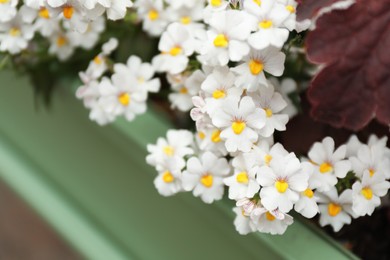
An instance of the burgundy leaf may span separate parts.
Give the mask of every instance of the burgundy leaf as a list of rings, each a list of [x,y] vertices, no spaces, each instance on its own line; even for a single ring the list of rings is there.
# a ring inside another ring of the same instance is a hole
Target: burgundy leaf
[[[328,123],[335,127],[344,127],[355,131],[362,128],[375,118],[385,125],[390,125],[390,7],[390,0],[356,0],[358,1],[347,10],[336,10],[322,16],[318,19],[316,29],[308,33],[306,41],[307,55],[311,62],[325,65],[312,81],[307,95],[312,105],[311,115],[317,120]]]
[[[323,8],[331,5],[336,2],[341,1],[339,0],[304,0],[298,5],[297,12],[297,20],[300,21],[305,19],[309,19],[313,18],[317,14],[319,10]]]

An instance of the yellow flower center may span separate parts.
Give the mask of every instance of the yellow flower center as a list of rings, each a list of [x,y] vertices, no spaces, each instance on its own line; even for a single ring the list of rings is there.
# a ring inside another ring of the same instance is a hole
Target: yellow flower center
[[[287,190],[289,186],[287,182],[284,180],[279,180],[275,182],[275,187],[279,193],[283,193]]]
[[[162,178],[165,183],[169,183],[173,182],[175,178],[174,177],[169,171],[165,171],[162,177]]]
[[[361,193],[367,200],[371,200],[373,196],[373,194],[372,190],[368,187],[364,187],[361,191]]]
[[[174,46],[176,47],[171,48],[169,52],[170,55],[175,56],[176,56],[182,53],[182,48],[178,46]]]
[[[205,187],[210,188],[212,186],[213,182],[213,176],[208,174],[207,174],[203,176],[202,177],[200,181]]]
[[[224,98],[226,95],[224,90],[215,90],[212,95],[214,99],[217,99]]]
[[[61,36],[60,35],[57,39],[56,43],[59,48],[60,48],[67,44],[67,39],[65,37]]]
[[[249,68],[252,75],[257,75],[263,71],[264,66],[262,62],[260,61],[251,59],[249,63]]]
[[[257,4],[259,7],[261,4],[261,0],[253,0],[253,2]]]
[[[290,13],[295,13],[296,10],[295,9],[292,5],[287,5],[286,8]]]
[[[264,156],[264,161],[266,165],[269,165],[273,157],[270,155],[268,154]]]
[[[271,28],[273,24],[271,20],[264,20],[260,22],[259,23],[259,27],[263,29],[267,29]]]
[[[239,172],[241,173],[237,174],[236,179],[238,183],[247,184],[249,180],[248,175],[246,172]]]
[[[369,169],[369,174],[371,178],[375,173],[375,170],[371,169]]]
[[[0,4],[5,4],[9,2],[9,0],[0,0]]]
[[[181,18],[180,21],[181,23],[186,25],[191,23],[191,17],[187,16],[185,16]]]
[[[219,7],[222,3],[222,1],[220,0],[211,0],[210,2],[213,7]]]
[[[333,203],[329,203],[328,206],[328,214],[333,217],[338,215],[339,214],[341,210],[341,206],[337,204]]]
[[[325,173],[328,172],[333,171],[333,168],[331,164],[327,162],[323,163],[320,166],[319,170],[321,173]]]
[[[93,60],[94,63],[98,65],[101,65],[103,61],[101,58],[102,57],[96,56]]]
[[[74,11],[74,8],[71,6],[67,6],[63,8],[63,14],[66,19],[71,19],[73,15]]]
[[[50,16],[49,12],[47,8],[44,7],[40,9],[38,14],[39,16],[40,17],[45,19],[49,19],[50,17]]]
[[[314,194],[313,189],[312,191],[309,187],[308,189],[306,189],[303,193],[306,197],[311,198],[315,195]]]
[[[130,95],[127,93],[121,93],[118,97],[118,101],[124,106],[128,106],[130,102]]]
[[[269,221],[274,221],[275,220],[275,216],[268,212],[266,212],[266,219]]]
[[[159,13],[155,10],[151,10],[148,12],[148,16],[149,20],[154,21],[158,19],[159,17]]]
[[[236,121],[232,123],[232,129],[234,133],[238,135],[241,134],[246,127],[246,126],[245,122],[240,121]]]
[[[200,131],[199,133],[198,131],[198,136],[202,141],[205,137],[205,133]]]
[[[16,37],[20,36],[21,32],[20,29],[19,29],[15,27],[14,27],[9,30],[9,34],[14,37]]]
[[[221,131],[219,130],[214,130],[212,133],[211,138],[212,142],[217,143],[221,141],[220,135]]]
[[[188,89],[186,87],[182,87],[181,89],[180,87],[179,93],[183,94],[187,94],[188,93]]]
[[[273,115],[273,111],[269,108],[267,108],[266,110],[265,108],[266,117],[268,118],[272,116]]]
[[[216,36],[213,42],[214,46],[216,47],[223,48],[221,47],[225,47],[228,45],[228,41],[227,37],[224,34],[220,34]]]
[[[174,148],[171,146],[166,146],[163,148],[163,152],[168,156],[173,156],[174,152]]]

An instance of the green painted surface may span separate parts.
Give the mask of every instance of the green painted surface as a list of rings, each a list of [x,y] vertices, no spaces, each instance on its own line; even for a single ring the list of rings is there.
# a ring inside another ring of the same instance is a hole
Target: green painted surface
[[[43,109],[35,111],[31,89],[25,79],[16,77],[10,73],[0,73],[0,176],[12,187],[68,241],[89,259],[298,259],[349,259],[353,257],[322,234],[298,222],[294,224],[284,236],[270,236],[259,234],[240,236],[235,232],[232,222],[233,216],[229,207],[223,202],[212,205],[206,205],[190,194],[182,194],[169,198],[160,197],[153,187],[154,170],[145,163],[145,143],[154,142],[158,136],[164,135],[169,124],[150,112],[130,124],[119,121],[112,127],[100,127],[88,120],[88,113],[77,100],[64,90],[56,93],[53,106],[49,112]]]

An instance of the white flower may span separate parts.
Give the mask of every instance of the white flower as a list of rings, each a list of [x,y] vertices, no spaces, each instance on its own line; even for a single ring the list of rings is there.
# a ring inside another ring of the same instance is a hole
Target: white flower
[[[207,38],[200,49],[201,55],[200,59],[204,64],[216,66],[217,65],[223,66],[227,64],[229,60],[234,61],[240,61],[244,56],[248,54],[250,49],[246,41],[252,29],[252,18],[243,12],[235,10],[228,10],[214,13],[210,20],[211,29],[207,33]]]
[[[243,155],[241,154],[233,159],[232,163],[234,170],[234,175],[224,179],[224,183],[229,187],[229,198],[233,200],[241,199],[246,197],[251,198],[259,191],[260,187],[256,180],[256,173],[253,169],[252,165],[248,164]]]
[[[356,175],[361,178],[364,172],[368,171],[370,174],[370,176],[378,175],[382,175],[388,179],[390,176],[390,158],[386,156],[386,150],[387,148],[383,146],[379,143],[371,146],[366,145],[362,145],[358,148],[356,156],[349,157],[349,159],[352,165],[352,168]]]
[[[177,108],[181,111],[185,112],[190,110],[193,106],[192,98],[198,94],[200,89],[200,83],[204,80],[204,76],[202,72],[198,70],[193,73],[188,77],[186,72],[182,79],[178,81],[180,83],[174,83],[170,80],[173,84],[172,83],[171,87],[174,92],[169,94],[168,98],[171,103],[171,108]]]
[[[293,79],[289,78],[284,78],[279,84],[279,81],[275,78],[271,77],[269,80],[275,88],[275,91],[279,92],[287,103],[287,106],[280,112],[288,115],[290,119],[296,115],[298,114],[298,110],[296,106],[294,105],[290,95],[297,91],[297,84]],[[298,99],[299,99],[299,95],[296,95]]]
[[[38,13],[37,19],[35,20],[34,27],[35,30],[40,32],[42,36],[49,37],[55,32],[60,30],[60,19],[57,17],[53,17],[50,13],[48,8],[46,7],[40,7]]]
[[[117,73],[129,74],[133,75],[137,82],[137,85],[146,92],[150,92],[155,93],[159,91],[160,87],[160,80],[156,78],[152,79],[155,72],[153,66],[149,63],[142,63],[142,60],[137,56],[132,55],[128,59],[126,64],[114,64],[114,71]]]
[[[153,58],[152,63],[155,68],[158,72],[168,72],[172,74],[177,74],[183,72],[186,68],[189,61],[188,57],[194,52],[194,40],[190,36],[190,34],[184,26],[177,23],[173,23],[168,27],[166,32],[164,32],[160,39],[158,47],[161,53]]]
[[[49,53],[51,54],[55,54],[58,58],[59,60],[64,61],[68,59],[74,52],[75,48],[71,40],[66,33],[59,31],[53,34],[50,38],[51,45],[50,45],[49,49]]]
[[[258,94],[255,93],[251,95],[257,107],[259,107],[265,111],[266,117],[265,126],[257,132],[264,137],[269,137],[273,134],[275,130],[282,131],[286,131],[286,125],[289,119],[288,115],[279,113],[287,106],[287,104],[280,93],[274,92],[274,87],[270,84],[267,86],[261,86]]]
[[[293,224],[293,218],[289,215],[283,213],[278,210],[269,211],[264,208],[258,207],[252,212],[250,217],[255,224],[258,231],[264,233],[269,233],[273,235],[279,234],[280,235],[284,233],[289,225]]]
[[[170,129],[167,133],[166,139],[161,137],[157,139],[157,143],[155,145],[151,144],[147,144],[147,149],[150,154],[146,158],[147,163],[153,166],[157,167],[161,164],[166,160],[170,158],[173,158],[178,161],[178,165],[179,164],[184,161],[185,156],[193,154],[194,151],[191,147],[193,143],[193,135],[190,131],[186,130],[176,130]]]
[[[293,208],[293,204],[299,200],[299,193],[305,191],[308,186],[308,180],[309,176],[308,171],[310,170],[306,164],[300,162],[293,152],[284,157],[273,158],[268,166],[263,166],[259,168],[257,175],[257,182],[263,187],[260,192],[261,202],[266,209],[271,211],[277,209],[285,213],[289,212]]]
[[[246,235],[248,234],[256,231],[256,227],[255,225],[249,216],[245,215],[245,214],[244,210],[240,207],[234,207],[233,210],[236,214],[234,221],[235,228],[238,233],[242,235]]]
[[[0,24],[0,51],[7,51],[11,54],[16,54],[27,48],[29,41],[33,38],[34,34],[34,29],[31,23],[35,17],[36,11],[26,6],[22,6],[16,16],[15,16],[10,20],[6,22]]]
[[[209,115],[211,115],[219,110],[223,104],[225,99],[232,96],[239,98],[242,94],[243,91],[235,86],[234,87],[234,82],[235,78],[233,73],[229,69],[226,65],[223,67],[216,67],[207,77],[202,84],[201,88],[204,92],[205,99],[206,103],[206,110]]]
[[[204,25],[205,24],[199,23],[202,19],[203,14],[204,4],[202,1],[198,1],[198,3],[194,6],[190,8],[191,7],[182,7],[178,9],[170,8],[167,9],[168,14],[169,12],[169,17],[170,21],[179,23],[186,27],[190,33],[190,34],[194,35],[195,30],[203,29]]]
[[[8,22],[9,21],[15,17],[17,13],[17,8],[18,0],[3,0],[1,1],[0,2],[0,23]]]
[[[182,173],[181,171],[185,165],[184,161],[180,160],[175,160],[172,158],[168,158],[158,167],[160,167],[158,176],[154,179],[154,184],[159,193],[163,196],[171,196],[181,191],[182,191],[181,177]]]
[[[215,126],[222,130],[220,135],[222,140],[225,140],[226,149],[230,152],[240,151],[247,152],[250,150],[254,142],[258,141],[258,136],[257,131],[264,127],[265,121],[265,112],[259,108],[256,108],[254,103],[251,97],[245,96],[240,100],[234,97],[226,99],[220,110],[212,115],[212,121]]]
[[[252,48],[248,56],[244,57],[244,62],[237,66],[231,70],[237,74],[235,83],[237,86],[246,89],[250,92],[257,91],[261,85],[267,86],[268,84],[265,76],[264,71],[272,75],[277,76],[281,76],[284,70],[285,54],[280,51],[276,48],[271,46],[265,49],[259,51]]]
[[[161,35],[164,31],[168,24],[168,14],[164,9],[164,5],[163,0],[138,0],[135,4],[138,14],[143,21],[143,30],[147,32],[153,36],[157,36]]]
[[[259,168],[264,165],[269,166],[271,161],[275,158],[284,157],[288,155],[289,154],[285,149],[282,144],[279,143],[273,144],[265,140],[260,141],[262,142],[257,143],[250,152],[246,153],[244,153],[244,156],[248,162],[248,164],[252,165],[253,169],[258,173]]]
[[[105,19],[101,16],[96,19],[97,20],[92,21],[88,24],[88,28],[84,33],[80,33],[76,31],[71,31],[68,35],[71,40],[75,46],[79,46],[87,50],[91,49],[95,46],[99,39],[100,35],[105,29]]]
[[[132,121],[136,115],[140,114],[145,113],[146,109],[146,103],[147,93],[138,85],[135,77],[130,74],[123,72],[114,73],[111,78],[113,84],[112,87],[100,88],[101,97],[100,97],[99,101],[104,107],[106,112],[115,116],[124,115],[128,121]]]
[[[190,8],[194,7],[198,2],[202,2],[202,0],[201,1],[197,0],[166,0],[166,1],[172,8],[177,9],[185,7]]]
[[[342,145],[336,151],[334,141],[331,137],[325,137],[322,142],[316,142],[311,148],[308,154],[309,159],[315,166],[315,172],[311,178],[310,181],[313,188],[316,188],[320,191],[327,191],[331,189],[331,187],[335,186],[337,182],[337,178],[344,178],[348,172],[351,168],[351,164],[348,160],[344,160],[346,152],[346,145]]]
[[[381,204],[380,198],[386,195],[390,186],[390,182],[386,181],[384,176],[379,174],[371,175],[370,171],[365,171],[362,177],[362,181],[360,182],[358,181],[353,184],[352,189],[352,194],[353,202],[352,209],[358,216],[371,215],[376,207]]]
[[[111,6],[107,8],[106,7],[106,11],[108,19],[113,20],[123,19],[125,16],[128,8],[132,7],[133,3],[129,0],[111,0]]]
[[[352,214],[352,190],[348,189],[344,191],[338,197],[337,191],[335,187],[331,187],[329,191],[322,193],[316,191],[315,195],[318,196],[318,200],[320,213],[320,218],[319,222],[321,226],[331,225],[334,231],[334,232],[338,232],[345,224],[351,224],[351,216],[348,214]]]
[[[207,110],[207,106],[203,96],[200,92],[200,96],[196,96],[192,97],[192,101],[194,108],[190,110],[190,115],[192,120],[195,121],[197,130],[203,129],[208,127],[212,127],[211,120],[211,119],[207,113],[206,108]]]
[[[187,163],[187,169],[183,172],[182,179],[183,188],[188,191],[193,190],[193,196],[200,197],[206,203],[211,203],[215,200],[221,200],[224,192],[223,177],[229,174],[230,170],[229,164],[225,158],[219,158],[211,152],[206,152],[200,156],[200,160],[196,157],[190,158]]]
[[[294,206],[294,210],[301,214],[302,215],[307,218],[311,218],[315,216],[319,211],[319,209],[317,203],[317,199],[318,199],[313,190],[313,187],[310,186],[310,177],[313,175],[314,171],[313,167],[310,163],[304,162],[307,165],[308,169],[307,174],[308,172],[309,178],[309,185],[306,190],[300,193],[300,197],[299,199]]]
[[[96,121],[100,125],[104,125],[112,122],[115,120],[116,116],[105,111],[105,107],[97,101],[101,94],[99,90],[102,88],[113,88],[111,81],[107,78],[103,78],[100,83],[96,82],[97,83],[91,82],[84,88],[82,87],[78,89],[77,96],[84,99],[84,103],[86,107],[91,109],[89,117],[92,121]]]
[[[278,48],[281,48],[287,39],[290,32],[285,28],[284,29],[283,23],[290,14],[290,13],[285,7],[285,6],[273,0],[261,0],[261,4],[258,5],[257,1],[246,1],[244,5],[245,10],[256,18],[257,22],[257,31],[248,37],[248,41],[251,46],[256,49],[263,49],[271,45],[272,45]]]
[[[199,148],[203,151],[210,151],[216,154],[217,155],[221,155],[225,156],[227,153],[227,151],[224,143],[221,139],[220,135],[221,131],[217,128],[213,127],[209,128],[206,128],[200,131],[198,131],[197,140]]]

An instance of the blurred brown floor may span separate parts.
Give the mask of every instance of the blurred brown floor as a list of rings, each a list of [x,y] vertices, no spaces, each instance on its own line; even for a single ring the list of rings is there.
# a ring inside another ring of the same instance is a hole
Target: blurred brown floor
[[[0,180],[0,260],[68,260],[81,259],[80,255],[71,248],[34,212],[11,190]]]

